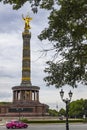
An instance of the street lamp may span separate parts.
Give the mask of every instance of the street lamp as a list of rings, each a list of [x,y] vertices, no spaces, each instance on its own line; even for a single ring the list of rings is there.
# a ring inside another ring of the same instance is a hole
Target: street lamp
[[[66,105],[66,130],[70,130],[69,129],[68,116],[69,108],[69,104],[71,100],[73,94],[70,89],[70,92],[68,93],[69,97],[69,100],[68,98],[64,99],[63,100],[64,94],[63,88],[62,90],[61,88],[60,95],[62,100]]]
[[[21,113],[23,110],[23,108],[17,108],[16,110],[18,111],[19,115],[19,121],[20,119]]]

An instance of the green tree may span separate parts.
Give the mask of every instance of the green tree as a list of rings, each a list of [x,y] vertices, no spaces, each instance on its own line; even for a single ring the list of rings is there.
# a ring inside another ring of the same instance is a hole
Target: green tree
[[[69,116],[75,118],[82,118],[84,114],[84,100],[82,99],[78,100],[77,100],[70,103],[69,108]],[[87,105],[87,104],[86,103],[86,105]]]
[[[48,114],[49,112],[49,116],[58,116],[58,112],[54,109],[49,109]]]
[[[37,11],[38,7],[48,9],[52,9],[52,7],[53,7],[56,0],[0,0],[0,2],[3,2],[5,4],[11,4],[13,7],[13,9],[17,9],[16,10],[21,8],[26,2],[29,2],[31,6],[32,11],[35,13],[37,13],[38,9]]]
[[[59,6],[60,4],[60,8],[59,9],[55,7],[53,9],[50,14],[49,18],[49,24],[48,28],[45,28],[39,36],[40,41],[41,40],[48,39],[53,48],[52,48],[54,51],[53,55],[56,56],[56,60],[48,61],[47,63],[48,67],[45,68],[45,73],[46,71],[47,75],[44,79],[46,81],[47,85],[55,85],[57,88],[62,87],[62,86],[67,84],[73,87],[77,87],[78,83],[87,84],[87,41],[87,1],[85,0],[79,0],[81,1],[75,0],[59,0],[58,3]],[[58,58],[58,54],[62,55],[61,56],[61,59]]]
[[[87,118],[87,99],[84,100],[83,109],[83,116],[84,114]]]
[[[62,108],[61,108],[58,113],[59,116],[65,116],[66,115],[66,111]]]

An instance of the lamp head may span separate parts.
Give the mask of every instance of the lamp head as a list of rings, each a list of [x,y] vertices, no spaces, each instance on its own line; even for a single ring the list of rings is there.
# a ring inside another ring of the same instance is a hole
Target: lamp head
[[[71,91],[71,89],[69,93],[68,93],[71,100],[73,93]]]
[[[61,89],[60,93],[61,99],[63,99],[64,93],[63,89]]]

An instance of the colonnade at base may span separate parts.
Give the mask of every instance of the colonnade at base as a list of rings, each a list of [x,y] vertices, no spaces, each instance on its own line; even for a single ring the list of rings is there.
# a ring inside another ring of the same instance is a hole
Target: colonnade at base
[[[16,86],[12,88],[13,90],[13,103],[18,103],[16,102],[20,103],[23,102],[21,103],[30,102],[32,101],[33,103],[33,101],[35,102],[39,102],[39,90],[40,88],[36,86],[27,87],[25,86]]]

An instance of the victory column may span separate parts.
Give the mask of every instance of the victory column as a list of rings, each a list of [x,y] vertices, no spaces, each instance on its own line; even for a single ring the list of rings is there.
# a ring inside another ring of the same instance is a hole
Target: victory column
[[[37,115],[40,116],[45,115],[47,114],[48,106],[48,105],[40,103],[39,100],[39,93],[40,87],[36,86],[33,86],[31,83],[31,63],[30,50],[30,46],[31,32],[29,30],[31,29],[30,25],[30,21],[33,19],[28,16],[24,17],[22,14],[22,18],[25,22],[24,32],[22,33],[23,41],[23,49],[22,66],[22,78],[20,86],[16,86],[12,88],[13,92],[13,103],[15,107],[18,106],[16,107],[22,108],[22,109],[25,114],[26,116],[26,114],[30,116],[30,115],[33,116]]]
[[[20,118],[22,116],[26,117],[27,115],[27,117],[34,116],[44,116],[48,114],[47,111],[49,107],[48,106],[48,105],[40,103],[39,98],[39,93],[40,87],[32,85],[31,82],[31,63],[30,50],[30,46],[31,32],[29,31],[31,27],[30,26],[29,22],[33,19],[28,16],[24,17],[22,14],[22,19],[24,20],[25,24],[24,30],[22,34],[23,41],[22,62],[22,74],[21,81],[20,85],[12,87],[13,93],[13,102],[11,102],[11,103],[7,105],[5,104],[6,105],[1,105],[0,108],[0,116],[9,116],[14,117],[18,116]]]

